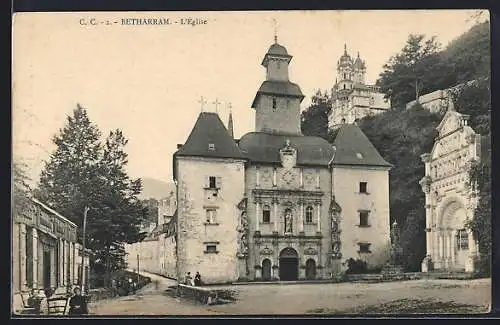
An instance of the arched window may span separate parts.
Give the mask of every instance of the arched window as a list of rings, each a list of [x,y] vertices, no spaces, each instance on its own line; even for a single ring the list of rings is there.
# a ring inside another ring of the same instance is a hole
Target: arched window
[[[346,89],[346,85],[344,83],[343,88],[344,89]]]
[[[346,73],[344,73],[343,76],[344,79],[346,79]]]
[[[313,222],[313,207],[309,206],[307,206],[305,216],[306,216],[305,221],[305,222],[309,224]]]
[[[263,223],[270,223],[270,214],[271,210],[269,206],[267,205],[266,204],[263,208]]]

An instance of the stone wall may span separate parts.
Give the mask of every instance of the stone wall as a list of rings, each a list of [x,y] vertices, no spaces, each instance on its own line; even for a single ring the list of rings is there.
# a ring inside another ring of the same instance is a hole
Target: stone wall
[[[256,132],[280,132],[294,134],[301,134],[300,123],[300,101],[298,98],[288,97],[274,97],[266,95],[261,95],[257,102],[255,128]],[[273,98],[275,98],[277,102],[277,108],[273,110]]]
[[[342,209],[340,225],[341,235],[341,250],[344,260],[351,258],[365,260],[369,266],[378,266],[384,264],[389,258],[388,252],[390,241],[389,187],[389,174],[387,170],[364,167],[346,166],[347,167],[335,166],[333,170],[333,190],[336,200]],[[368,227],[361,227],[359,214],[360,210],[368,210]],[[360,193],[359,182],[367,182],[367,194]],[[368,253],[360,253],[360,244],[370,244]]]
[[[177,246],[178,261],[177,276],[181,280],[187,271],[193,273],[200,271],[203,281],[207,283],[216,283],[234,281],[238,279],[237,264],[237,231],[239,211],[237,205],[244,196],[244,163],[240,161],[178,157],[177,162],[178,191]],[[210,176],[217,177],[217,189],[208,188],[207,180]],[[212,222],[207,222],[207,209],[215,209],[215,214]],[[210,250],[215,245],[215,251]]]

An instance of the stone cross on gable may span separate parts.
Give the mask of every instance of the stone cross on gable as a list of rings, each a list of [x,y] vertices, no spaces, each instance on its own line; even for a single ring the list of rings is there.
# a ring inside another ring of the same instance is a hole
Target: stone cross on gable
[[[200,103],[201,107],[201,111],[203,112],[204,104],[208,103],[207,102],[204,98],[205,97],[201,96],[200,100],[197,102]]]
[[[232,106],[231,102],[228,102],[227,105],[228,108],[231,113],[232,107]]]
[[[218,105],[221,104],[218,100],[217,97],[213,103],[215,105],[215,109],[218,114]]]

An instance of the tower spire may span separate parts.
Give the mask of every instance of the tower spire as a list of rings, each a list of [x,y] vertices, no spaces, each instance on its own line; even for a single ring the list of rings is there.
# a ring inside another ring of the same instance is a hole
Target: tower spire
[[[228,127],[228,131],[231,137],[234,138],[233,124],[232,111],[232,107],[231,103],[228,103],[229,112]]]

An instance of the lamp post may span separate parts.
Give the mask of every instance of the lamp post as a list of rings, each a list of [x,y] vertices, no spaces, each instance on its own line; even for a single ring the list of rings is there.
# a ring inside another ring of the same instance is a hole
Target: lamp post
[[[139,268],[140,264],[139,262],[140,256],[141,255],[137,254],[137,283],[139,283]]]
[[[89,209],[86,205],[84,209],[83,228],[82,248],[82,254],[81,273],[81,289],[83,293],[84,291],[84,274],[85,266],[84,268],[85,262],[85,258],[86,230],[86,225],[87,213]]]

